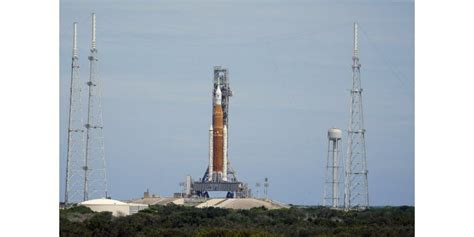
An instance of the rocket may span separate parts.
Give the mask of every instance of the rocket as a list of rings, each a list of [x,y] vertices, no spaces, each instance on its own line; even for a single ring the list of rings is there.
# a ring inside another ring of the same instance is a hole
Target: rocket
[[[210,127],[209,132],[209,181],[227,181],[227,126],[224,125],[224,120],[222,106],[222,94],[219,83],[215,92],[213,112],[213,121]]]

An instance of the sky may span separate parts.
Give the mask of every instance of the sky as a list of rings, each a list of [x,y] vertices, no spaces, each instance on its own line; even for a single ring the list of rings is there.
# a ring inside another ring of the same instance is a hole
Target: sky
[[[370,205],[414,205],[414,7],[412,1],[313,1],[307,0],[285,1],[222,1],[213,0],[193,1],[122,0],[84,1],[60,0],[60,168],[60,199],[64,200],[64,190],[72,35],[72,22],[78,21],[78,42],[82,81],[87,81],[89,71],[87,57],[89,53],[91,12],[97,14],[97,47],[99,51],[99,71],[102,82],[104,131],[109,189],[112,198],[122,200],[141,197],[147,188],[156,195],[169,196],[181,190],[179,184],[189,174],[195,179],[201,178],[208,164],[208,130],[211,123],[211,95],[213,67],[219,65],[228,68],[233,96],[230,101],[229,116],[229,159],[240,180],[249,184],[255,194],[255,184],[268,177],[270,182],[269,193],[270,198],[290,204],[313,205],[322,204],[327,146],[327,130],[331,127],[343,128],[343,150],[345,154],[350,101],[353,21],[357,21],[361,32],[359,43],[367,155],[369,174]]]

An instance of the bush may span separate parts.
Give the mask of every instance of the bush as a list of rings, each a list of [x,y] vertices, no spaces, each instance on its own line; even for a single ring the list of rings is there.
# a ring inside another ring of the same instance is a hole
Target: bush
[[[267,237],[278,236],[414,236],[414,207],[391,207],[373,208],[363,211],[351,211],[347,212],[320,207],[301,208],[293,207],[289,209],[269,210],[262,208],[255,208],[248,210],[238,210],[214,208],[198,208],[173,205],[167,206],[153,206],[134,215],[121,217],[114,217],[109,213],[105,212],[99,213],[94,213],[86,207],[76,207],[60,211],[60,236],[98,236],[103,237],[114,236],[182,236],[186,237],[197,236]]]

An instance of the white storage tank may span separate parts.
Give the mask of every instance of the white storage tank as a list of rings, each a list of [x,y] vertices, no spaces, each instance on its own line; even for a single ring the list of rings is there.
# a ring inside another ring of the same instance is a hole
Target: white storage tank
[[[331,140],[340,140],[342,137],[342,131],[340,129],[336,128],[330,128],[328,131],[328,138]]]

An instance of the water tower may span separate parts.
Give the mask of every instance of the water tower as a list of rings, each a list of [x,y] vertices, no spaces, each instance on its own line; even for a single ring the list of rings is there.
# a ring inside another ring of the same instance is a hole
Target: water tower
[[[338,208],[339,198],[339,193],[338,189],[339,183],[339,173],[340,163],[339,159],[340,153],[340,141],[342,137],[342,131],[337,128],[330,128],[328,131],[328,151],[326,167],[326,171],[325,184],[323,204],[325,206],[330,205],[334,208]]]

